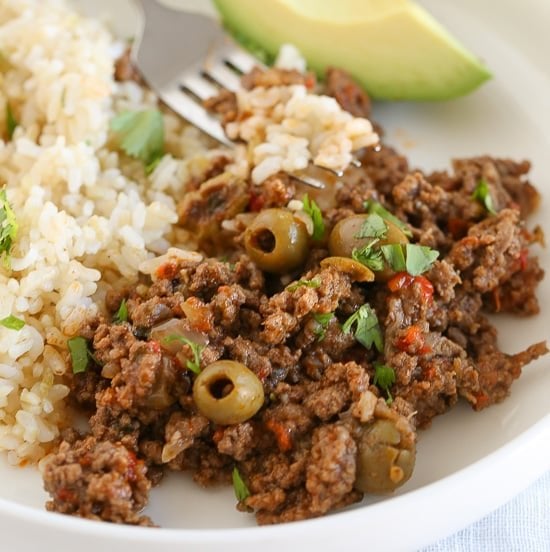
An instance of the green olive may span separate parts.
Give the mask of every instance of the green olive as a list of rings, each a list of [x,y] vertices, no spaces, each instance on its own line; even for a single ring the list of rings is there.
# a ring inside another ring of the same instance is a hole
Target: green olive
[[[264,401],[264,392],[262,384],[255,374],[244,365],[238,362],[229,360],[220,360],[209,365],[196,377],[193,388],[193,397],[198,410],[206,417],[217,424],[224,425],[241,423],[251,418],[261,407]]]
[[[283,273],[291,271],[297,268],[305,262],[308,252],[308,235],[307,230],[303,222],[294,217],[290,211],[282,209],[267,209],[260,212],[245,232],[244,243],[247,253],[260,269],[274,273]]]
[[[353,281],[362,282],[369,282],[375,280],[375,274],[366,266],[359,262],[347,257],[325,257],[320,263],[321,268],[331,266],[337,269],[341,273],[348,274]]]
[[[354,249],[359,249],[371,242],[373,238],[358,238],[357,236],[360,232],[363,225],[370,215],[366,214],[360,214],[358,215],[353,215],[342,220],[335,225],[330,235],[328,244],[330,253],[333,256],[351,257]],[[396,225],[389,221],[385,220],[387,229],[387,233],[385,237],[380,239],[376,246],[390,244],[407,244],[409,240],[405,234]],[[381,271],[376,272],[376,280],[383,281],[388,280],[394,274],[390,267],[387,266]]]
[[[355,487],[362,492],[371,493],[385,493],[393,491],[407,481],[411,476],[415,462],[415,448],[414,440],[408,449],[403,446],[403,436],[392,420],[380,419],[364,428],[358,443],[357,468]]]

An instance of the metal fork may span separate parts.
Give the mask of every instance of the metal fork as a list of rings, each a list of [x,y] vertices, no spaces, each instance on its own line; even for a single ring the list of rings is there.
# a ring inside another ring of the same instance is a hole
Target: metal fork
[[[195,13],[178,11],[163,5],[156,0],[133,0],[142,11],[141,30],[132,48],[132,58],[143,78],[165,104],[195,126],[222,144],[231,147],[236,145],[226,135],[219,121],[202,106],[203,101],[218,94],[223,88],[235,92],[240,88],[240,76],[261,65],[259,61],[236,45],[225,33],[218,21],[210,17]],[[309,186],[324,188],[322,180],[302,172],[291,175]],[[343,172],[317,167],[341,177]]]

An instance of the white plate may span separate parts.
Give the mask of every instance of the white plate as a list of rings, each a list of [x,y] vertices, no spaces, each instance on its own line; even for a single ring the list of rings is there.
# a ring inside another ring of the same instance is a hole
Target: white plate
[[[412,550],[458,530],[505,502],[550,468],[550,361],[546,358],[528,366],[504,403],[477,414],[464,405],[435,420],[432,428],[420,436],[417,468],[411,481],[394,497],[365,501],[361,506],[320,519],[272,527],[255,528],[252,517],[236,512],[231,489],[202,491],[183,476],[172,476],[153,492],[149,514],[166,529],[139,529],[90,522],[44,512],[45,497],[38,474],[33,470],[13,469],[0,460],[0,532],[3,550],[27,551],[39,545],[41,552],[76,549],[80,552],[112,550],[119,546],[138,552],[147,551],[202,550],[246,551],[296,549],[300,546],[326,551],[362,544],[373,550]],[[546,196],[550,174],[550,69],[547,56],[550,42],[545,23],[550,20],[550,4],[544,0],[488,0],[482,3],[477,0],[426,0],[422,2],[473,50],[483,56],[494,73],[494,80],[467,98],[440,104],[382,104],[375,107],[375,117],[388,129],[388,138],[408,155],[414,165],[427,169],[447,167],[450,156],[464,156],[485,153],[533,160],[532,179]],[[544,313],[537,317],[525,320],[499,318],[500,341],[505,350],[511,353],[550,336],[550,277],[538,289]],[[93,3],[80,0],[79,4],[89,13],[109,15],[123,34],[131,33],[133,12],[125,1],[100,0]],[[532,222],[540,222],[550,237],[550,203],[545,197],[540,214]],[[541,251],[541,261],[546,270],[550,270],[549,252]]]

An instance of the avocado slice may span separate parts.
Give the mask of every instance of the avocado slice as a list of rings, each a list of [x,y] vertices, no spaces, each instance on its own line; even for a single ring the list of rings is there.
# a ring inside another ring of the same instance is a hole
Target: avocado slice
[[[322,76],[327,66],[336,66],[346,70],[375,98],[397,100],[445,100],[469,93],[489,78],[491,74],[481,61],[454,39],[427,11],[408,0],[214,0],[226,27],[244,46],[255,52],[265,51],[267,59],[275,56],[282,43],[290,43],[296,46],[305,57],[310,68]]]

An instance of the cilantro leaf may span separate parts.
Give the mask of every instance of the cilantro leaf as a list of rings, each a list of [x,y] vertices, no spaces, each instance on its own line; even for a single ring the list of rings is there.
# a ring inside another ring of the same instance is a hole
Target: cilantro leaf
[[[87,368],[89,355],[88,346],[86,339],[80,336],[79,336],[68,339],[67,343],[71,358],[72,368],[73,374],[85,372]]]
[[[381,389],[387,393],[387,403],[390,404],[393,400],[389,388],[394,384],[396,380],[396,376],[395,372],[393,368],[387,365],[381,364],[375,364],[375,374],[373,379],[373,383]]]
[[[353,325],[355,325],[355,330],[354,335],[356,340],[369,350],[374,345],[379,352],[383,352],[383,338],[377,315],[372,307],[368,303],[363,305],[352,315],[345,322],[342,327],[342,331],[347,334],[351,333]]]
[[[154,165],[155,161],[163,156],[164,152],[164,127],[163,118],[161,112],[155,109],[148,109],[139,111],[126,111],[121,113],[112,119],[110,124],[111,128],[119,137],[121,149],[128,155],[141,160],[146,166],[150,168]]]
[[[497,214],[496,210],[494,209],[492,197],[490,193],[488,182],[483,178],[479,180],[479,181],[472,195],[472,199],[476,200],[484,206],[489,213],[493,215]]]
[[[244,500],[250,496],[250,492],[248,488],[243,480],[237,467],[234,467],[232,474],[232,479],[235,495],[238,501],[240,502]]]
[[[379,239],[375,239],[366,245],[360,248],[354,248],[352,252],[352,258],[374,271],[381,271],[384,267],[384,260],[380,249],[374,247],[379,241]]]
[[[409,226],[387,210],[378,202],[372,200],[364,202],[364,206],[369,214],[376,214],[378,215],[387,221],[392,223],[400,229],[407,237],[412,237],[412,233]]]
[[[128,311],[126,301],[126,299],[122,299],[119,308],[117,312],[113,318],[113,323],[116,324],[120,324],[124,322],[127,322],[128,318]]]
[[[200,374],[200,366],[201,354],[204,348],[205,347],[183,336],[174,334],[170,335],[163,339],[163,342],[168,344],[172,342],[177,341],[189,346],[192,352],[193,356],[193,360],[187,360],[186,365],[187,369],[191,371],[196,374]]]
[[[304,212],[308,214],[311,218],[313,222],[314,227],[312,237],[313,240],[318,241],[322,239],[325,233],[325,226],[321,210],[317,204],[314,200],[309,198],[308,193],[302,198],[303,208]]]
[[[334,313],[330,312],[328,313],[313,313],[313,318],[319,327],[314,330],[314,334],[318,340],[316,341],[321,341],[325,338],[326,330],[330,322],[334,317]]]
[[[22,329],[25,325],[24,321],[10,314],[9,316],[1,320],[0,321],[0,325],[1,325],[8,329],[18,331]]]
[[[318,278],[314,278],[309,280],[305,279],[301,279],[294,283],[287,286],[286,290],[290,292],[294,292],[301,287],[315,288],[319,288],[321,284],[321,280]]]
[[[425,272],[430,269],[432,265],[439,256],[439,252],[428,247],[415,244],[406,244],[406,268],[408,273],[413,276],[417,276]]]
[[[363,223],[359,232],[355,236],[355,238],[384,238],[387,234],[388,228],[382,217],[375,213],[373,213],[367,217]]]
[[[0,192],[0,257],[5,256],[4,263],[9,265],[9,255],[14,241],[17,235],[18,229],[18,225],[16,221],[15,215],[7,199],[6,190],[2,189]]]
[[[6,122],[8,139],[11,140],[13,136],[15,129],[19,124],[14,115],[9,102],[6,102]]]
[[[145,170],[146,174],[148,175],[152,174],[160,163],[162,159],[162,155],[159,156],[152,160],[152,162],[146,165]]]
[[[406,271],[406,264],[404,250],[402,244],[389,244],[381,246],[380,248],[385,259],[389,266],[396,272],[401,272]]]

